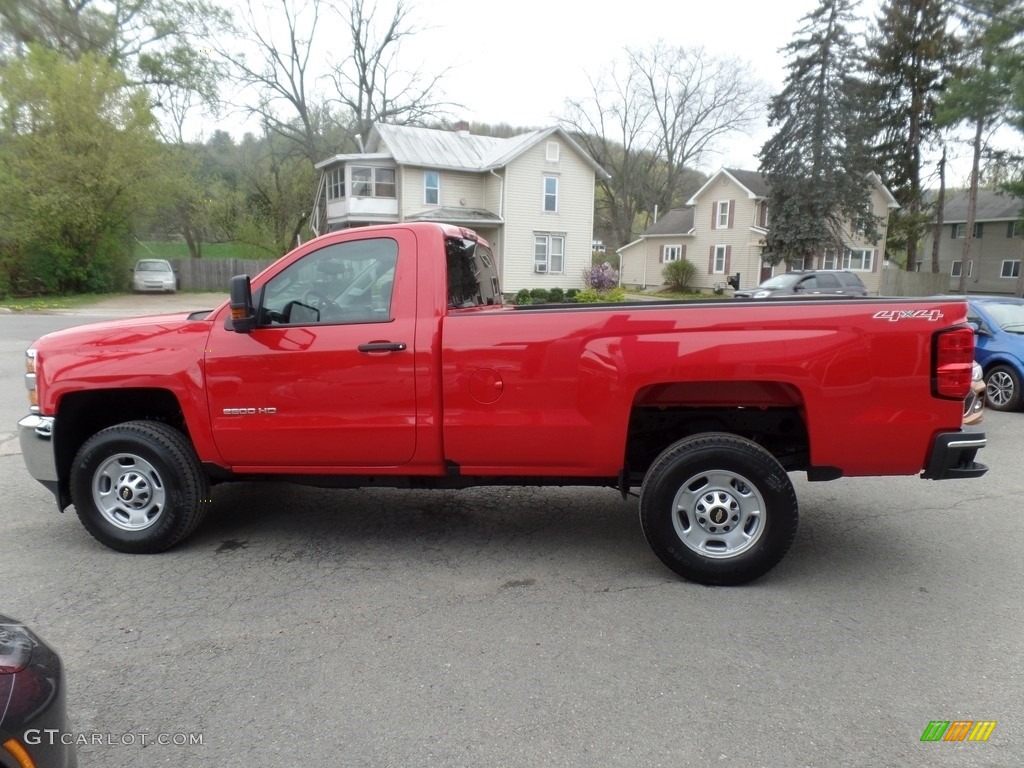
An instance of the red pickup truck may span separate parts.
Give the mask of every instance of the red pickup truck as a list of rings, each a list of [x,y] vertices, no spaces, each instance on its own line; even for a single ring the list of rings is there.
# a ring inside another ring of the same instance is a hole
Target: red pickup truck
[[[720,300],[592,305],[503,306],[492,250],[470,230],[420,223],[344,230],[305,243],[254,278],[233,277],[229,301],[214,311],[88,324],[42,337],[26,353],[31,412],[18,426],[28,471],[54,493],[60,511],[73,503],[83,524],[98,541],[123,552],[152,553],[178,544],[199,525],[210,502],[210,484],[234,480],[279,479],[340,487],[383,486],[450,488],[485,485],[591,485],[639,491],[642,530],[658,557],[681,576],[704,583],[735,585],[766,573],[784,556],[796,533],[798,508],[788,471],[804,471],[811,480],[874,475],[915,475],[933,479],[978,477],[987,469],[974,460],[986,437],[961,430],[964,400],[971,386],[973,339],[964,301],[949,299]]]

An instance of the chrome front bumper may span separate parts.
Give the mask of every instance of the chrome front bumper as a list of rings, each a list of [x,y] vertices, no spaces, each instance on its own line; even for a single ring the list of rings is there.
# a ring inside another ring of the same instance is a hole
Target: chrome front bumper
[[[19,442],[24,460],[29,473],[37,480],[53,490],[59,480],[57,470],[53,438],[55,423],[54,417],[31,414],[21,419],[18,423]]]

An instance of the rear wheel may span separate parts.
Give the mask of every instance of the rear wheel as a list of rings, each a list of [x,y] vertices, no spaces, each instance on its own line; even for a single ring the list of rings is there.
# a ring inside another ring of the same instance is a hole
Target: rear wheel
[[[986,383],[986,398],[989,406],[995,410],[1004,411],[1014,411],[1020,409],[1021,403],[1021,383],[1019,375],[1013,368],[1002,365],[998,365],[989,370],[985,377]]]
[[[119,551],[133,553],[154,553],[170,548],[192,533],[202,520],[209,502],[208,483],[191,443],[181,432],[163,423],[140,421],[113,426],[96,434],[81,447],[73,463],[70,480],[71,494],[79,519],[92,536],[105,545]]]
[[[688,579],[705,584],[732,585],[748,582],[771,570],[786,554],[795,536],[798,520],[796,494],[785,470],[771,454],[754,442],[728,433],[708,433],[683,439],[666,449],[652,465],[645,478],[640,499],[640,517],[645,536],[656,555],[673,571]]]

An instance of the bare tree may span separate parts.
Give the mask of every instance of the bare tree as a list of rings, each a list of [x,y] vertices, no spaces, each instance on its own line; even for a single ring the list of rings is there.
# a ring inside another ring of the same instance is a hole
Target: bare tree
[[[642,79],[653,119],[650,128],[658,138],[658,151],[665,163],[667,174],[658,202],[667,208],[679,204],[684,168],[702,167],[719,149],[721,140],[731,135],[748,132],[763,111],[765,86],[748,75],[749,66],[734,57],[722,58],[708,55],[702,47],[690,48],[671,46],[660,40],[646,49],[626,49],[630,65]]]
[[[727,136],[748,131],[761,112],[764,87],[747,74],[748,66],[736,59],[710,56],[701,48],[672,47],[661,41],[645,49],[626,49],[624,59],[617,60],[596,82],[591,80],[592,92],[585,100],[568,100],[562,123],[613,177],[599,183],[598,218],[622,244],[628,242],[647,222],[643,216],[657,205],[664,211],[681,204],[697,189],[695,168],[705,165]]]
[[[417,31],[410,17],[413,7],[403,0],[398,0],[393,14],[382,26],[375,23],[376,5],[370,5],[364,0],[347,0],[341,13],[348,12],[344,18],[351,45],[351,54],[332,68],[331,77],[337,95],[335,100],[347,110],[356,133],[366,136],[374,122],[409,124],[446,117],[450,109],[460,105],[436,97],[441,92],[440,85],[450,66],[426,75],[421,68],[409,70],[401,68],[399,60],[402,42]]]
[[[257,117],[266,131],[284,139],[313,165],[324,157],[325,148],[321,146],[321,138],[329,118],[327,99],[315,90],[317,61],[314,45],[323,9],[330,6],[323,0],[276,0],[276,4],[255,8],[252,0],[246,0],[246,12],[236,35],[253,43],[256,54],[251,57],[224,44],[218,46],[218,53],[230,63],[241,85],[256,92],[258,100],[254,103],[235,105]]]
[[[637,219],[652,207],[653,201],[649,199],[649,184],[657,164],[656,139],[647,128],[651,115],[650,104],[639,82],[639,73],[632,69],[614,65],[597,80],[590,80],[591,92],[585,99],[565,101],[566,115],[560,122],[576,139],[587,153],[611,175],[610,179],[598,179],[596,210],[597,228],[606,230],[620,244],[630,243],[638,226]]]

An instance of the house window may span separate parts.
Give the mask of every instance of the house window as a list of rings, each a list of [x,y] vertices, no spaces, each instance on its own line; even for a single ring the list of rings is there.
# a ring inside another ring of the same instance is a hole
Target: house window
[[[396,195],[395,170],[391,168],[360,166],[353,166],[352,171],[352,195],[358,197],[375,197],[394,198]]]
[[[565,235],[535,233],[534,240],[534,272],[539,273],[560,274],[564,273],[564,247]]]
[[[1013,221],[1015,222],[1008,222],[1007,231],[1007,238],[1014,238],[1020,234],[1019,229],[1019,222]]]
[[[546,212],[557,212],[558,208],[558,177],[545,176],[543,180],[543,210]]]
[[[822,269],[829,270],[834,270],[838,269],[838,260],[836,252],[825,252],[822,261]]]
[[[726,271],[726,264],[728,252],[728,246],[724,245],[713,246],[712,269],[712,274],[724,274]]]
[[[716,210],[715,229],[726,229],[729,227],[730,215],[730,201],[726,200],[727,201],[716,201]]]
[[[843,269],[868,272],[872,271],[874,250],[872,249],[848,249],[844,257],[843,264]]]
[[[794,258],[790,261],[788,263],[790,270],[802,270],[806,268],[807,257],[802,257],[798,259]]]
[[[344,199],[345,195],[345,170],[343,166],[329,171],[327,175],[327,194],[328,200]]]
[[[966,234],[966,223],[952,224],[952,239],[958,239],[965,238]],[[983,223],[979,222],[976,222],[974,228],[974,238],[982,238],[983,230]]]
[[[757,225],[761,228],[767,228],[768,224],[768,206],[767,201],[761,201],[758,206],[758,216]]]
[[[950,275],[953,277],[957,277],[961,276],[962,270],[962,260],[954,260],[951,265],[951,271]],[[971,278],[973,270],[973,260],[969,260],[968,263],[967,276]]]
[[[552,141],[546,142],[546,160],[550,162],[558,162],[559,158],[560,146],[558,142]]]
[[[1018,278],[1020,271],[1020,260],[1004,260],[1001,264],[1001,278]]]
[[[664,245],[663,260],[665,263],[679,261],[682,256],[682,246],[677,244],[673,245]]]
[[[424,204],[429,205],[439,205],[439,192],[440,174],[436,171],[424,171]]]

